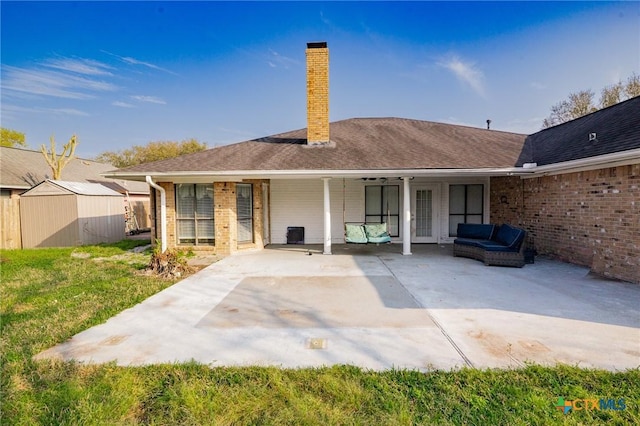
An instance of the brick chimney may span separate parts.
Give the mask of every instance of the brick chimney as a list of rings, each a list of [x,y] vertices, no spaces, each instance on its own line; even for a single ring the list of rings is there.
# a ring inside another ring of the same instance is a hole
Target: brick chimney
[[[329,143],[330,138],[329,131],[329,56],[326,42],[315,42],[311,43],[307,43],[306,55],[307,69],[307,144],[311,146],[323,145]]]

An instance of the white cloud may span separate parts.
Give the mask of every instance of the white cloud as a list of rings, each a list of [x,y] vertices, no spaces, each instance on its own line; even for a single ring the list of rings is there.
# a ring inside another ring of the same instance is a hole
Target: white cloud
[[[109,70],[114,69],[108,65],[94,60],[77,58],[79,59],[67,58],[60,58],[47,60],[43,63],[44,66],[68,72],[89,75],[97,75],[112,76],[113,74]]]
[[[50,112],[63,115],[84,116],[89,116],[90,114],[76,109],[70,108],[57,108],[53,109],[47,109],[43,112]]]
[[[287,69],[291,66],[298,65],[299,61],[289,57],[281,55],[277,52],[269,48],[269,57],[268,62],[269,66],[274,67],[282,67]]]
[[[547,86],[539,82],[535,81],[534,81],[530,83],[530,87],[537,90],[543,90],[547,88]]]
[[[122,56],[103,50],[101,51],[116,58],[127,64],[141,66],[156,70],[162,71],[173,75],[177,75],[177,73],[149,62],[142,61],[132,57],[128,57]]]
[[[10,113],[27,113],[50,114],[52,113],[60,115],[87,116],[91,115],[88,113],[77,109],[69,108],[53,108],[31,107],[24,107],[13,105],[8,105],[2,104],[2,110],[3,114]]]
[[[471,62],[466,62],[454,55],[438,62],[437,65],[445,68],[454,73],[457,78],[468,85],[479,95],[485,97],[484,80],[484,75],[481,70],[477,68],[476,64]]]
[[[2,89],[9,92],[42,96],[47,96],[74,99],[85,99],[94,98],[95,96],[92,92],[115,91],[118,87],[107,82],[56,70],[43,69],[39,68],[23,68],[4,65],[3,70]]]
[[[134,108],[135,106],[131,104],[125,102],[119,101],[116,101],[112,102],[113,107],[114,106],[126,108]]]
[[[137,101],[158,104],[166,104],[166,101],[158,97],[152,96],[138,95],[134,95],[130,98]]]

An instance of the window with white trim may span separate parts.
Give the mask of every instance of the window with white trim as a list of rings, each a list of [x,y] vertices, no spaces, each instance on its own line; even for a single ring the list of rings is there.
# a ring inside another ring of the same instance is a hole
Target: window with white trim
[[[242,184],[238,183],[236,187],[237,219],[237,239],[238,243],[251,243],[254,241],[253,228],[253,184]]]
[[[209,184],[176,184],[175,188],[177,232],[178,244],[203,245],[212,245],[215,241],[214,214],[213,185]]]
[[[449,186],[449,236],[457,236],[457,227],[459,223],[470,223],[479,224],[483,223],[484,199],[484,184],[457,184]]]
[[[399,199],[399,185],[372,185],[370,186],[365,186],[365,222],[370,223],[387,223],[387,229],[391,237],[399,237],[399,220],[400,216]]]

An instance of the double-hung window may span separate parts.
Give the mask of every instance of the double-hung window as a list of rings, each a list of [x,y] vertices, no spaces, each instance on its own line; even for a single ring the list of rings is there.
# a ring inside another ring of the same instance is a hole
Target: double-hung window
[[[373,185],[365,187],[365,222],[370,223],[387,223],[387,229],[391,237],[399,237],[399,186],[395,185]]]
[[[238,243],[252,243],[254,238],[253,231],[253,188],[252,184],[236,184],[236,191],[237,223],[237,239]]]
[[[209,184],[175,184],[176,206],[177,230],[178,244],[207,245],[214,244],[215,240],[214,227],[214,212],[213,185]]]
[[[470,223],[479,224],[483,223],[484,199],[484,184],[457,184],[449,186],[449,236],[457,236],[457,227],[459,223]]]

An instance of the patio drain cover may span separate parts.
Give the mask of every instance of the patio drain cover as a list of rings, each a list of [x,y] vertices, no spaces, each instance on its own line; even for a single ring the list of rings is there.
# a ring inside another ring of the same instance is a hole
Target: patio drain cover
[[[327,339],[319,338],[311,338],[307,340],[306,344],[306,348],[309,349],[326,349],[327,345]]]

